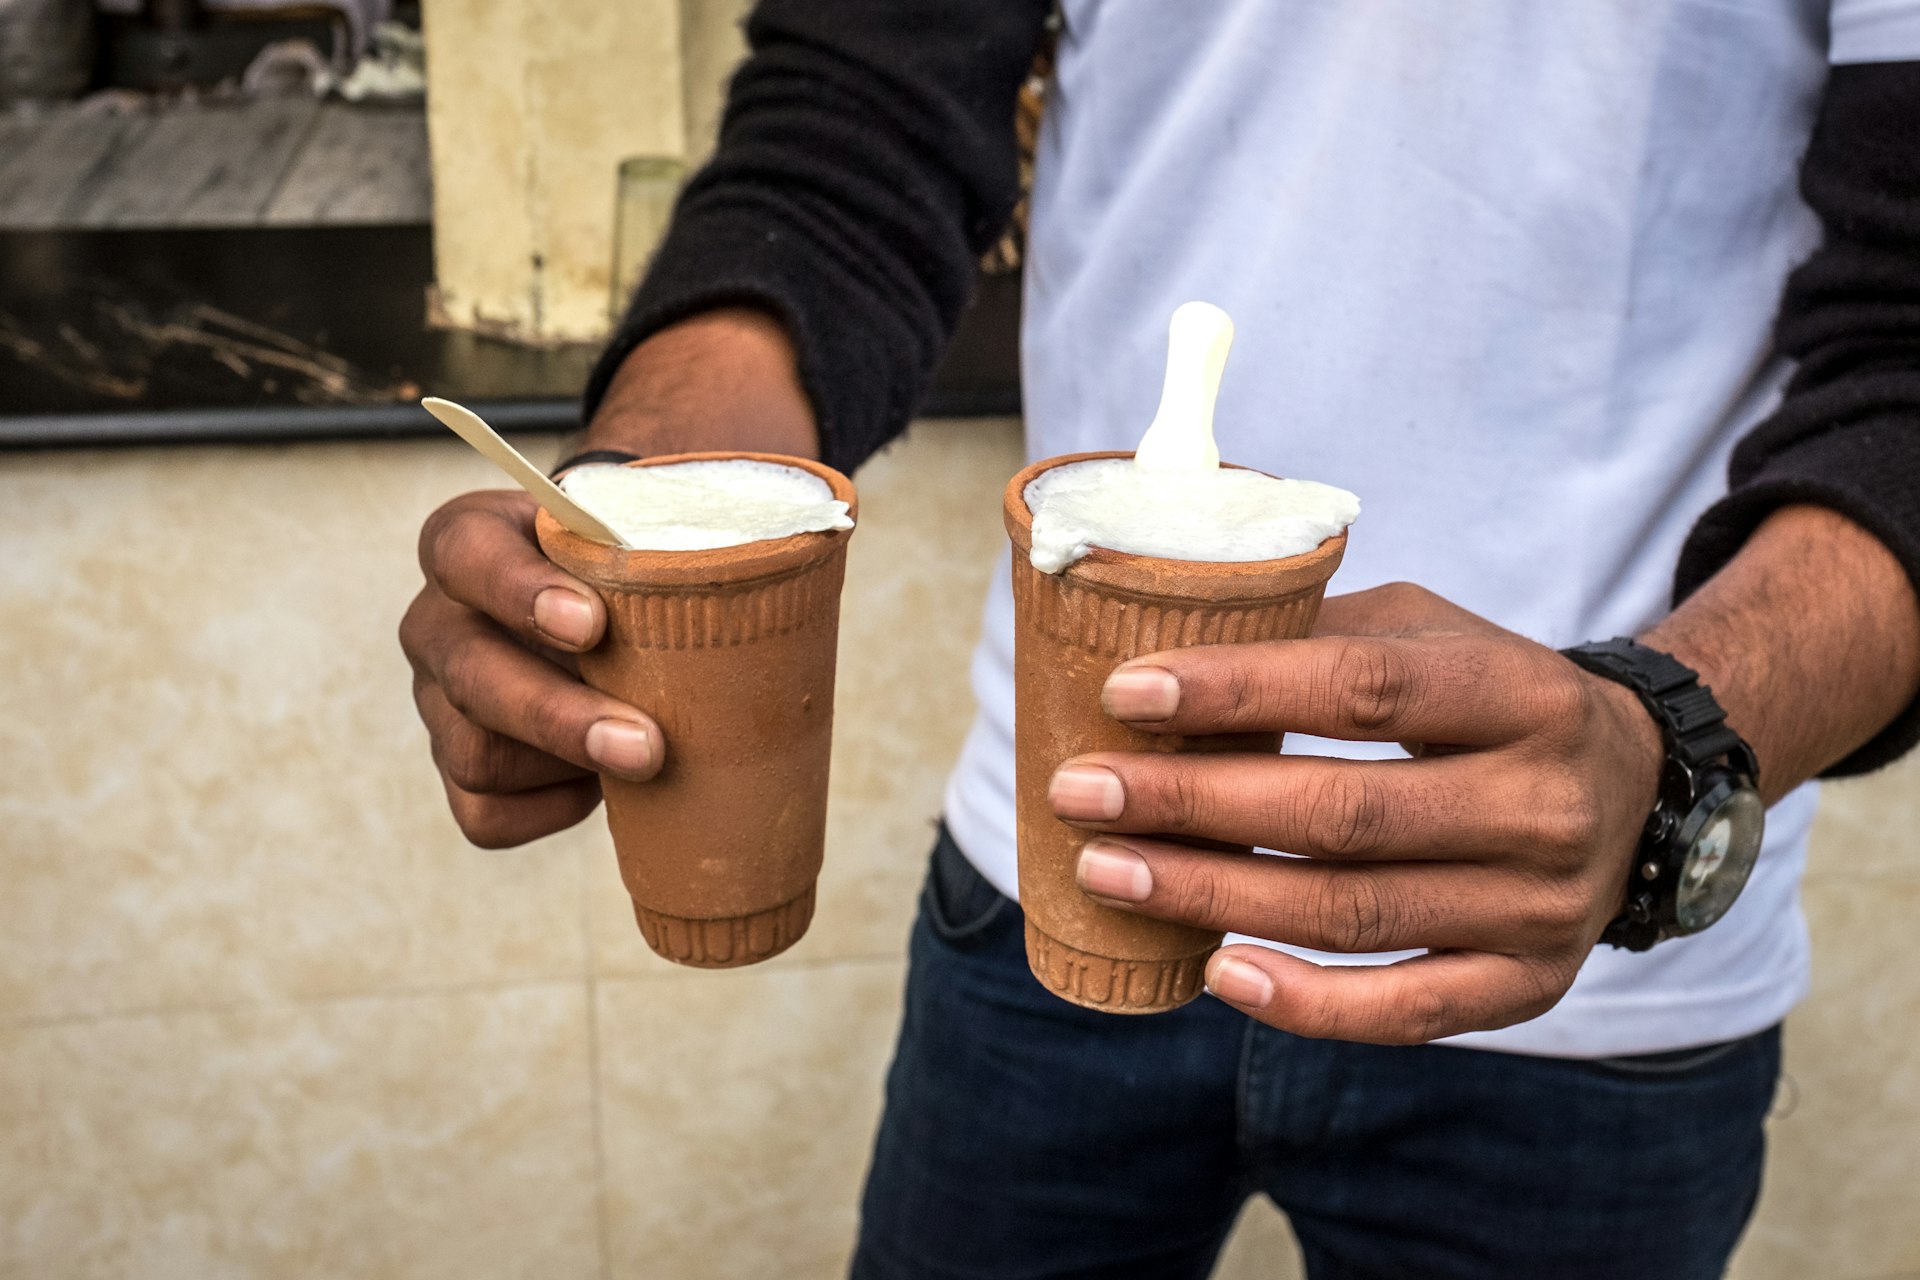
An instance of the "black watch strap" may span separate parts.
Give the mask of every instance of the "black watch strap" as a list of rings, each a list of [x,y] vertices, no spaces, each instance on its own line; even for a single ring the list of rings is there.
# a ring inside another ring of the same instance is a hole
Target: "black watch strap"
[[[576,466],[594,464],[624,464],[639,460],[640,455],[612,449],[593,449],[572,455],[555,465],[548,474],[554,477]]]
[[[1724,710],[1692,669],[1667,654],[1623,637],[1561,649],[1562,654],[1581,668],[1633,690],[1659,726],[1668,762],[1683,764],[1689,792],[1701,768],[1723,758],[1751,784],[1757,780],[1758,762],[1749,745],[1726,724]],[[1646,951],[1667,935],[1654,885],[1637,879],[1630,884],[1623,908],[1602,934],[1601,941],[1633,951]],[[1694,796],[1669,792],[1669,781],[1663,781],[1661,798],[1649,818],[1636,858],[1639,866],[1650,869],[1644,879],[1659,879],[1666,862],[1666,841],[1679,826]],[[1672,781],[1674,773],[1666,769],[1662,777]]]
[[[1633,689],[1659,725],[1669,753],[1692,770],[1723,756],[1747,773],[1750,780],[1757,780],[1757,761],[1745,741],[1726,724],[1726,714],[1708,687],[1701,683],[1697,673],[1669,655],[1623,636],[1609,640],[1576,646],[1561,651],[1564,656],[1586,670]]]

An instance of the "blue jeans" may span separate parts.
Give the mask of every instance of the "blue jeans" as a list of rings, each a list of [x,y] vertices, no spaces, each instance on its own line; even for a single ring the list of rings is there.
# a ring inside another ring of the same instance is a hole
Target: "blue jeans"
[[[1312,1280],[1526,1277],[1530,1280],[1718,1280],[1760,1189],[1764,1120],[1779,1072],[1778,1028],[1734,1042],[1637,1058],[1577,1062],[1435,1046],[1393,1048],[1304,1039],[1265,1027],[1207,996],[1173,1012],[1134,1019],[1081,1010],[1047,993],[1026,970],[1021,911],[975,872],[942,830],[912,937],[904,1019],[864,1198],[854,1280],[1195,1280],[1208,1274],[1245,1198],[1264,1192],[1288,1214]]]

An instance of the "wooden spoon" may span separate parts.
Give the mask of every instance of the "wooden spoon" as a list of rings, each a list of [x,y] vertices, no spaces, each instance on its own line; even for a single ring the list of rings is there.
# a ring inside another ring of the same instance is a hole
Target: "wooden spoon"
[[[421,403],[425,409],[503,471],[531,495],[568,530],[588,540],[618,547],[627,545],[612,529],[569,497],[562,489],[531,463],[473,411],[457,403],[438,397],[426,397]]]
[[[1224,310],[1209,303],[1195,301],[1180,305],[1170,318],[1168,355],[1162,396],[1156,416],[1136,448],[1135,464],[1141,471],[1194,474],[1217,470],[1220,458],[1213,431],[1215,402],[1224,366],[1234,335],[1233,322]]]

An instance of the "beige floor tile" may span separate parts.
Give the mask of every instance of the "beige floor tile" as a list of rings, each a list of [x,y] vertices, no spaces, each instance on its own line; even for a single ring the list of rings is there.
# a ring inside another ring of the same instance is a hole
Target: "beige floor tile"
[[[468,847],[448,817],[409,696],[409,674],[393,633],[419,579],[413,546],[422,517],[445,496],[493,483],[488,466],[451,440],[404,444],[29,455],[0,462],[0,500],[11,514],[8,553],[0,568],[0,626],[11,665],[0,746],[0,1018],[52,1018],[382,989],[579,975],[585,963],[578,858],[564,841],[492,854]]]
[[[1807,904],[1815,945],[1815,983],[1810,999],[1789,1019],[1786,1069],[1792,1081],[1787,1111],[1773,1122],[1768,1188],[1735,1270],[1738,1280],[1800,1280],[1813,1276],[1880,1277],[1920,1270],[1920,1198],[1920,968],[1913,963],[1914,921],[1920,917],[1920,876],[1885,875],[1848,883],[1835,876],[1808,886]]]
[[[178,1014],[0,1031],[0,1277],[10,1280],[138,1276],[143,1280],[241,1280],[309,1277],[585,1280],[600,1274],[584,983],[446,995],[368,998],[226,1014]]]
[[[1299,1280],[1302,1274],[1298,1248],[1284,1216],[1265,1197],[1255,1197],[1244,1208],[1211,1280]]]
[[[1866,777],[1826,784],[1812,839],[1808,873],[1816,877],[1831,874],[1847,880],[1866,872],[1920,875],[1920,753],[1914,753],[1891,767]]]
[[[598,1034],[610,1268],[612,1275],[686,1280],[838,1280],[843,1274],[855,1230],[857,1198],[881,1101],[881,1084],[895,1029],[903,966],[885,961],[783,969],[770,966],[673,978],[604,980],[599,984]]]
[[[1011,420],[920,422],[904,442],[859,472],[861,524],[851,544],[838,665],[827,856],[816,917],[807,937],[773,965],[900,956],[947,776],[973,713],[967,670],[988,578],[1006,547],[999,493],[1020,464],[1018,424]],[[609,853],[590,855],[596,966],[603,973],[643,974],[673,969],[651,955],[640,937]]]

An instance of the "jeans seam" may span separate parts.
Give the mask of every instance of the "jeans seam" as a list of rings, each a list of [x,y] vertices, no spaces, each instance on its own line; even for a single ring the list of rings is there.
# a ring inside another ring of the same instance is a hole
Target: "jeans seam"
[[[1258,1160],[1252,1127],[1250,1096],[1252,1085],[1252,1059],[1255,1029],[1260,1025],[1249,1017],[1243,1030],[1242,1043],[1236,1074],[1235,1097],[1236,1112],[1235,1121],[1236,1143],[1251,1177]]]
[[[1767,1033],[1762,1032],[1755,1035],[1704,1047],[1690,1056],[1654,1062],[1637,1061],[1631,1056],[1605,1057],[1585,1060],[1586,1064],[1597,1069],[1619,1074],[1655,1078],[1679,1076],[1712,1064],[1751,1046],[1756,1038]]]
[[[1001,894],[987,909],[984,914],[964,925],[949,925],[936,903],[929,903],[929,912],[936,935],[948,941],[961,941],[982,932],[996,921],[1000,913],[1010,900]]]
[[[1011,900],[980,875],[942,822],[939,829],[928,874],[924,885],[922,905],[933,933],[946,942],[960,942],[980,934],[996,922],[1003,909]],[[994,896],[983,913],[963,924],[953,923],[943,905],[939,862],[950,853],[957,857],[978,886],[983,886]]]

